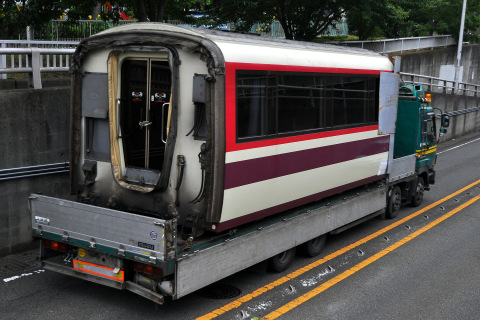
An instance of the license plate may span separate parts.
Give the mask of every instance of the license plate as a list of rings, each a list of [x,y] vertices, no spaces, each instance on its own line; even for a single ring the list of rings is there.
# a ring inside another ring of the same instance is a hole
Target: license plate
[[[75,270],[86,273],[119,281],[124,281],[124,271],[120,270],[117,268],[114,269],[78,260],[73,260],[73,266]]]

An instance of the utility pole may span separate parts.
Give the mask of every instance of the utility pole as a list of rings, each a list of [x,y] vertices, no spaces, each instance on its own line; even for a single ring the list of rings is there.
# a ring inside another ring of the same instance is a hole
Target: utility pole
[[[463,0],[463,4],[461,20],[459,36],[457,54],[457,62],[455,68],[455,79],[454,92],[458,94],[459,86],[459,82],[461,70],[461,59],[463,40],[464,26],[466,10],[466,6],[467,0]]]

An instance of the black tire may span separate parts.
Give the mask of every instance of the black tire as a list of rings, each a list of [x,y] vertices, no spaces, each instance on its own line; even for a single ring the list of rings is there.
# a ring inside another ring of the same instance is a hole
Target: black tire
[[[323,249],[324,245],[326,241],[326,234],[324,234],[309,241],[299,246],[300,252],[301,250],[302,255],[309,257],[314,257],[320,254]]]
[[[293,262],[295,255],[295,248],[294,248],[287,250],[269,259],[268,264],[268,269],[271,271],[279,273],[284,271],[288,269],[291,265]]]
[[[390,195],[387,200],[387,203],[386,218],[391,219],[395,218],[398,214],[401,206],[402,198],[401,190],[399,186],[394,186],[393,190],[391,191]]]
[[[424,180],[422,177],[418,177],[416,186],[415,191],[412,197],[411,204],[411,206],[416,207],[420,206],[423,200],[424,196],[424,184],[425,186]]]

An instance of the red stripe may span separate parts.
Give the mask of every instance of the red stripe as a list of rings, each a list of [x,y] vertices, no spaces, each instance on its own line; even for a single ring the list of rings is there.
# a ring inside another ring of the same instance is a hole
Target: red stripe
[[[260,64],[248,63],[230,62],[226,62],[226,67],[234,69],[253,70],[277,71],[294,72],[314,72],[318,73],[353,74],[378,75],[382,72],[393,72],[390,70],[383,70],[361,69],[344,68],[324,67],[305,66],[291,65]]]
[[[372,131],[378,131],[378,125],[372,125],[370,126],[359,127],[353,128],[336,130],[309,134],[288,137],[257,141],[230,145],[230,149],[227,143],[227,152],[231,152],[235,151],[251,149],[278,145],[290,143],[324,138],[357,133]]]
[[[274,214],[295,208],[308,203],[320,200],[322,199],[342,192],[348,190],[376,181],[383,179],[385,175],[374,176],[335,188],[302,198],[285,203],[243,216],[230,220],[216,224],[215,225],[215,229],[213,229],[211,224],[207,225],[209,230],[215,232],[220,232],[250,222],[261,219]]]
[[[310,67],[298,66],[291,66],[267,64],[256,64],[244,63],[226,62],[225,80],[226,108],[225,116],[226,118],[226,151],[229,152],[254,148],[276,145],[293,142],[347,134],[352,133],[369,131],[378,129],[378,125],[332,131],[282,138],[243,143],[236,143],[236,85],[235,77],[237,69],[248,70],[282,71],[299,72],[317,72],[326,73],[349,74],[379,75],[382,72],[392,72],[388,70],[351,69],[343,68]]]
[[[388,151],[389,147],[389,136],[382,136],[369,139],[354,141],[332,145],[311,149],[303,150],[231,163],[226,164],[225,169],[225,189],[229,189],[278,177],[314,169],[334,164],[377,154]]]

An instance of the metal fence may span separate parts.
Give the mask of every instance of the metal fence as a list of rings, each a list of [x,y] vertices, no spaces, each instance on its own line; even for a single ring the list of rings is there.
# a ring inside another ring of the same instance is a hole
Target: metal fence
[[[456,45],[456,41],[454,37],[450,35],[440,35],[436,36],[415,37],[379,40],[363,41],[356,41],[334,42],[336,44],[348,46],[364,48],[375,52],[382,53],[400,52],[412,50],[430,49],[452,45]]]
[[[46,40],[59,41],[78,41],[97,33],[108,29],[114,26],[137,22],[134,20],[121,20],[117,22],[98,20],[79,20],[74,23],[67,20],[51,20],[42,27],[34,29],[27,29],[26,39]]]
[[[413,83],[422,84],[426,91],[443,93],[447,93],[479,97],[480,95],[480,85],[463,82],[459,82],[457,83],[453,80],[449,80],[430,76],[407,73],[401,73],[400,74],[403,81],[409,83]]]
[[[48,72],[68,72],[71,64],[71,57],[75,50],[71,48],[44,48],[32,47],[30,48],[0,48],[0,75],[2,79],[6,78],[7,74],[18,73],[28,73],[29,87],[40,89],[42,88],[41,73]]]

